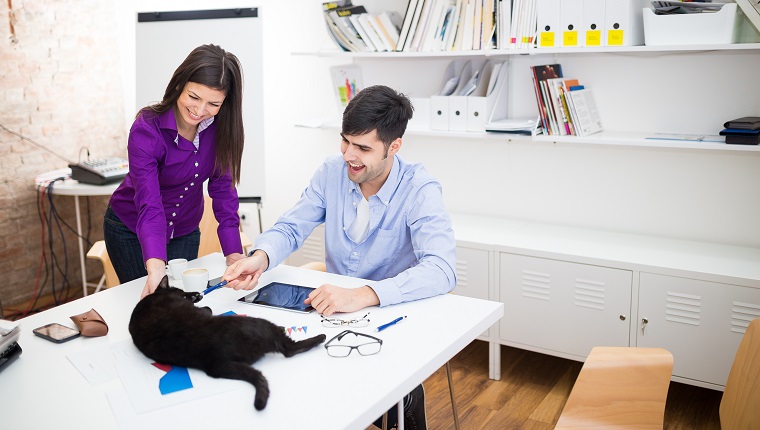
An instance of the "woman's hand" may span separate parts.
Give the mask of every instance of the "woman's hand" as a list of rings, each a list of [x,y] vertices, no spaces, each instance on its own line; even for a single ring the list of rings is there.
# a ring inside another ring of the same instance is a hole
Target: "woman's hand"
[[[141,299],[153,293],[156,289],[163,278],[166,274],[166,264],[162,259],[152,258],[146,261],[146,270],[148,271],[148,275],[146,283],[141,295]]]
[[[226,256],[226,265],[229,266],[242,259],[245,258],[245,255],[240,253],[234,253]]]

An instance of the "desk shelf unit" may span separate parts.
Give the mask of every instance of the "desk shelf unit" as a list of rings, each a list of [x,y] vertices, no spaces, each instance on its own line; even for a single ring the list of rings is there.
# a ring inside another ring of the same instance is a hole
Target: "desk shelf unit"
[[[505,306],[505,317],[480,338],[491,341],[491,378],[499,379],[500,359],[498,345],[502,344],[583,362],[593,346],[633,346],[666,348],[676,357],[672,380],[713,389],[723,390],[736,351],[749,321],[760,316],[760,249],[619,233],[470,215],[452,214],[457,240],[457,274],[468,287],[457,286],[456,293],[503,302]],[[467,268],[475,268],[479,271],[488,266],[488,277],[471,286],[472,273]]]

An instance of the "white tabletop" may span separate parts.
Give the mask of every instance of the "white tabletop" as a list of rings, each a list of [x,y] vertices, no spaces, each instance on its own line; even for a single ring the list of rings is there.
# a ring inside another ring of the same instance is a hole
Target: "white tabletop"
[[[574,262],[677,276],[687,276],[691,273],[700,273],[703,279],[754,287],[760,287],[760,249],[747,247],[624,233],[482,216],[461,214],[451,214],[454,230],[458,244],[474,246],[491,250],[560,260],[567,259]]]
[[[330,358],[322,346],[288,359],[278,354],[269,354],[254,365],[269,380],[271,395],[266,410],[257,411],[252,407],[254,388],[245,382],[207,379],[209,384],[228,384],[231,388],[223,393],[140,414],[135,414],[121,380],[117,378],[95,385],[90,384],[68,358],[89,349],[101,350],[130,341],[127,324],[144,282],[143,278],[20,320],[22,331],[19,343],[24,350],[20,358],[0,373],[0,404],[3,410],[0,420],[3,428],[80,428],[84,424],[97,429],[129,428],[254,428],[260,430],[304,429],[363,429],[444,364],[503,315],[503,304],[448,294],[414,302],[361,311],[361,316],[370,310],[370,327],[355,330],[375,335],[384,341],[380,354],[360,357],[356,352],[345,358]],[[322,327],[318,313],[301,314],[238,303],[237,299],[248,293],[224,288],[207,295],[198,305],[210,306],[216,315],[228,311],[267,319],[283,326],[307,326],[309,335],[324,333],[330,338],[341,330]],[[94,307],[110,325],[109,335],[98,338],[78,338],[62,344],[55,344],[32,335],[33,328],[52,322],[73,326],[68,317],[86,311]],[[264,274],[260,286],[275,280],[317,287],[326,282],[347,287],[364,286],[362,280],[282,265]],[[191,262],[189,267],[207,267],[212,277],[221,275],[225,263],[218,252]],[[380,333],[373,333],[376,326],[402,315],[409,316],[405,321]],[[115,417],[109,399],[117,404],[119,419]]]
[[[54,184],[51,190],[52,194],[60,195],[79,196],[111,196],[121,183],[121,181],[103,185],[95,185],[83,183],[69,178],[63,181],[59,181]]]

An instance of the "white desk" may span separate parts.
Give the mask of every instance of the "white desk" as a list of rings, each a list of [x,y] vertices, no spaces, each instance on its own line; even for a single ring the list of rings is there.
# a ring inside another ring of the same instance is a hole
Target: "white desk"
[[[316,429],[364,429],[461,350],[502,316],[504,304],[449,294],[383,308],[370,308],[370,327],[354,330],[373,334],[383,340],[382,352],[373,356],[361,356],[354,352],[347,358],[330,358],[322,346],[290,358],[271,353],[253,365],[269,379],[271,394],[266,410],[258,412],[253,407],[254,388],[245,382],[212,380],[211,383],[235,383],[232,391],[135,416],[128,426],[114,417],[107,397],[125,391],[118,379],[92,386],[67,359],[67,355],[89,348],[101,348],[129,340],[128,322],[145,280],[139,279],[20,320],[22,331],[19,343],[24,350],[20,358],[0,373],[0,400],[3,428],[79,428],[83,425],[101,430],[118,428],[163,429],[254,428],[259,430]],[[211,307],[216,315],[228,311],[264,318],[284,326],[308,326],[308,335],[325,333],[329,339],[341,330],[321,327],[319,315],[273,310],[237,302],[246,292],[223,288],[208,295],[198,304]],[[34,336],[31,329],[53,321],[73,326],[68,317],[95,307],[110,325],[109,335],[98,338],[78,338],[62,344],[55,344]],[[357,287],[364,284],[362,280],[287,266],[280,266],[262,275],[260,286],[275,280],[313,286],[328,282],[347,287]],[[225,264],[221,254],[215,253],[190,262],[190,267],[207,267],[214,277],[222,273]],[[402,315],[409,316],[404,322],[379,333],[373,333],[376,326]]]
[[[88,293],[87,288],[89,284],[87,283],[85,259],[85,250],[82,236],[81,219],[81,215],[79,201],[79,196],[110,196],[120,184],[119,182],[103,185],[93,185],[81,183],[72,179],[65,179],[67,180],[55,182],[51,190],[51,194],[58,195],[73,196],[75,205],[76,221],[82,282],[83,296],[87,296]],[[38,188],[46,187],[46,184],[41,184],[37,183]],[[51,172],[39,176],[49,176]],[[91,284],[93,287],[97,284]]]

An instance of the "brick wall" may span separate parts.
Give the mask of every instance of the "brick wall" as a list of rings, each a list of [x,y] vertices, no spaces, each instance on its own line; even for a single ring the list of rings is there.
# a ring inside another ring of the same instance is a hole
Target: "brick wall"
[[[93,157],[114,155],[126,156],[126,128],[123,118],[123,101],[113,0],[3,0],[0,4],[0,124],[45,146],[69,160],[78,160],[83,147],[88,147]],[[38,214],[38,193],[34,185],[34,176],[47,171],[67,167],[65,161],[0,128],[0,260],[4,274],[0,287],[0,300],[6,311],[32,298],[41,257],[43,231]],[[56,248],[61,270],[67,269],[73,293],[81,293],[81,276],[76,236],[62,224],[64,242],[55,226]],[[91,242],[102,238],[102,218],[108,197],[81,198],[83,227],[87,228],[89,214],[92,226],[85,233]],[[53,202],[62,219],[75,228],[73,197],[55,196]],[[88,278],[96,282],[102,272],[99,264],[91,260],[87,267]],[[52,292],[49,276],[42,293]],[[56,273],[56,288],[62,287],[61,275]]]

